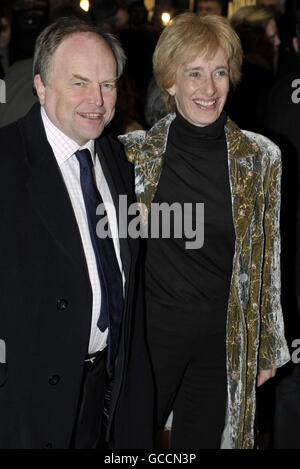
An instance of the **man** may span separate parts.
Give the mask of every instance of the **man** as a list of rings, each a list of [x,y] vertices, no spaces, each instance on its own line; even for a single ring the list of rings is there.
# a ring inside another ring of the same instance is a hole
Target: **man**
[[[128,26],[129,15],[126,8],[119,6],[117,2],[113,0],[109,0],[104,2],[96,2],[92,5],[91,12],[92,17],[94,17],[96,24],[100,27],[102,31],[108,32],[116,34]]]
[[[0,79],[3,79],[6,73],[10,63],[10,56],[9,45],[11,37],[11,25],[10,23],[11,21],[9,9],[0,7]]]
[[[197,2],[196,13],[201,16],[212,15],[217,15],[222,16],[222,11],[223,7],[222,4],[222,0],[201,0]]]
[[[275,8],[273,9],[280,12],[284,9],[284,3],[286,3],[281,1],[281,0],[257,0],[256,4],[259,5],[269,7]]]
[[[116,103],[116,83],[126,61],[119,43],[111,36],[102,36],[91,26],[78,19],[61,18],[43,31],[37,41],[33,67],[34,84],[39,100],[25,117],[1,130],[1,225],[0,366],[0,448],[95,448],[104,446],[104,437],[112,448],[131,448],[152,447],[152,379],[144,338],[143,317],[135,289],[137,250],[136,240],[118,237],[119,222],[127,216],[119,207],[119,196],[127,197],[127,204],[133,203],[131,169],[124,156],[121,146],[109,136],[103,136],[103,130],[113,117]],[[107,220],[112,237],[104,236],[103,218],[95,216],[103,207],[102,200],[107,211]],[[103,412],[109,414],[105,433]]]

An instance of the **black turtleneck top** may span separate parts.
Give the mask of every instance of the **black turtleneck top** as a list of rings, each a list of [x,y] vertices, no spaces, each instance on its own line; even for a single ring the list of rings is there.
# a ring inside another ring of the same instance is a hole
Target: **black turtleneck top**
[[[186,249],[186,242],[191,240],[184,236],[180,238],[174,237],[174,219],[171,219],[171,236],[168,240],[161,237],[154,239],[149,236],[147,247],[146,264],[146,283],[147,309],[149,318],[170,316],[176,321],[181,321],[184,317],[184,325],[194,328],[199,318],[203,328],[225,328],[227,306],[232,268],[235,238],[232,215],[232,208],[228,170],[227,151],[224,127],[226,122],[226,115],[224,110],[217,121],[205,127],[197,127],[188,122],[178,112],[170,127],[167,146],[160,179],[153,203],[190,203],[192,207],[194,230],[196,221],[195,203],[204,203],[204,245],[197,249]],[[149,219],[149,227],[151,231],[151,224]]]

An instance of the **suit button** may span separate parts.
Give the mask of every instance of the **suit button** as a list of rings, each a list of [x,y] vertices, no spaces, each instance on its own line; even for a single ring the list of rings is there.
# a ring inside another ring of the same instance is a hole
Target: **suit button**
[[[51,375],[53,376],[50,376],[49,380],[49,384],[52,385],[56,385],[58,384],[60,380],[60,376],[56,375]]]
[[[46,443],[44,447],[46,449],[52,449],[52,443]]]
[[[68,301],[64,299],[59,299],[56,304],[57,309],[63,311],[61,310],[66,310],[68,307]]]

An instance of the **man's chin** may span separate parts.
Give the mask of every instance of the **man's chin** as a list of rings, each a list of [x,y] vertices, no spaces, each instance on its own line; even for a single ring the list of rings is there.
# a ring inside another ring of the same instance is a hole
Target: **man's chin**
[[[92,132],[88,132],[80,136],[82,141],[84,140],[85,143],[90,140],[94,140],[101,136],[101,135],[103,131],[105,126],[101,126],[101,128],[99,128],[96,130]]]

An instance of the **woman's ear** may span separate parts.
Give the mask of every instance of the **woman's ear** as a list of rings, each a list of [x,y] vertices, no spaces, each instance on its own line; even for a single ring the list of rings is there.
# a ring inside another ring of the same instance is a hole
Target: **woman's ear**
[[[167,89],[166,90],[170,96],[175,96],[175,85],[173,85],[173,86]]]

